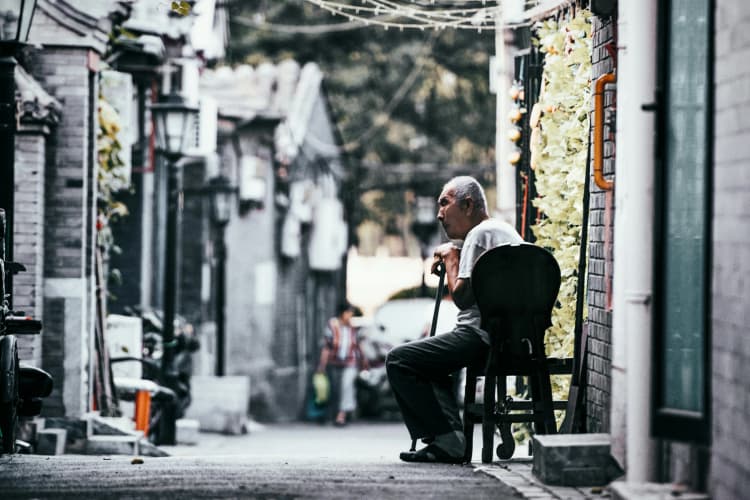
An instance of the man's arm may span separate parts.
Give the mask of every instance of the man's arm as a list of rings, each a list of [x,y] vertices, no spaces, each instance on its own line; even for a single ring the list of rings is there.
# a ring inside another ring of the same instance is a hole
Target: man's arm
[[[433,274],[438,274],[437,269],[438,264],[442,262],[445,267],[447,285],[451,293],[454,302],[459,309],[464,310],[474,305],[475,301],[470,281],[468,278],[457,278],[458,274],[460,255],[460,250],[451,243],[446,243],[437,247],[434,253],[434,259],[431,270]]]

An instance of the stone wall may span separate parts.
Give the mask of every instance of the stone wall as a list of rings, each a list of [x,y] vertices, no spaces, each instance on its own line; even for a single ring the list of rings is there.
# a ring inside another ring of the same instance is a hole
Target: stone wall
[[[44,401],[44,414],[78,416],[89,408],[88,374],[91,336],[93,329],[93,254],[95,190],[92,185],[94,177],[93,134],[96,121],[93,105],[98,90],[92,67],[98,56],[89,49],[78,47],[48,47],[33,54],[34,76],[46,90],[62,104],[64,111],[61,122],[51,136],[49,144],[51,161],[45,176],[44,259],[44,328],[42,366],[53,374],[56,383],[52,395]]]
[[[712,436],[710,474],[710,495],[715,500],[744,498],[750,489],[750,435],[747,431],[747,421],[750,416],[750,386],[748,380],[750,361],[750,338],[748,334],[750,294],[750,168],[750,77],[746,63],[750,42],[746,35],[750,30],[750,4],[743,0],[718,0],[715,6],[715,62],[714,167],[712,301],[711,337],[712,341],[711,379],[712,405]]]
[[[22,311],[36,319],[44,321],[43,310],[44,235],[44,203],[45,190],[46,134],[50,132],[45,126],[22,126],[17,132],[15,142],[15,186],[14,260],[24,265],[27,270],[14,277],[14,309]],[[24,363],[41,366],[41,336],[21,335],[18,340],[20,358]]]

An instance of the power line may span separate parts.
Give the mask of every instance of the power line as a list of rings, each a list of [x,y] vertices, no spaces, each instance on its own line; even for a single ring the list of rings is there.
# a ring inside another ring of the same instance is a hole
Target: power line
[[[245,16],[234,16],[233,21],[244,26],[260,30],[265,30],[290,34],[323,35],[330,33],[349,31],[359,29],[367,28],[367,26],[360,21],[350,21],[339,23],[314,25],[310,26],[300,25],[291,25],[271,23],[264,21],[257,21],[252,18]],[[395,16],[380,16],[378,19],[384,22],[395,18]]]

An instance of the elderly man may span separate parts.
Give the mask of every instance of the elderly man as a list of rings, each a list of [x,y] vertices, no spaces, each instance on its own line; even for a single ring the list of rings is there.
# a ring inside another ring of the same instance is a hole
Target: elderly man
[[[480,184],[473,177],[459,176],[446,183],[438,199],[439,208],[437,217],[451,242],[440,245],[435,251],[432,272],[436,274],[438,265],[442,263],[446,270],[447,285],[459,310],[455,327],[450,332],[398,346],[389,353],[386,362],[388,377],[412,440],[420,439],[428,445],[417,451],[401,452],[400,459],[410,462],[462,463],[465,447],[465,438],[450,375],[470,364],[484,361],[488,352],[489,334],[480,328],[480,314],[475,302],[470,281],[472,269],[479,256],[488,249],[505,244],[523,242],[522,238],[510,224],[489,217],[485,194]]]

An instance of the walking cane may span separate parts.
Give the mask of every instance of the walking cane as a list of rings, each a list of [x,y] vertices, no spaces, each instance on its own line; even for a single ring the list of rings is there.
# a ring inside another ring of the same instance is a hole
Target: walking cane
[[[445,274],[446,269],[444,263],[440,262],[436,268],[439,275],[439,281],[436,293],[436,297],[431,326],[430,337],[434,336],[436,332],[437,323],[439,310],[443,294]],[[416,451],[416,439],[412,439],[410,451]]]

